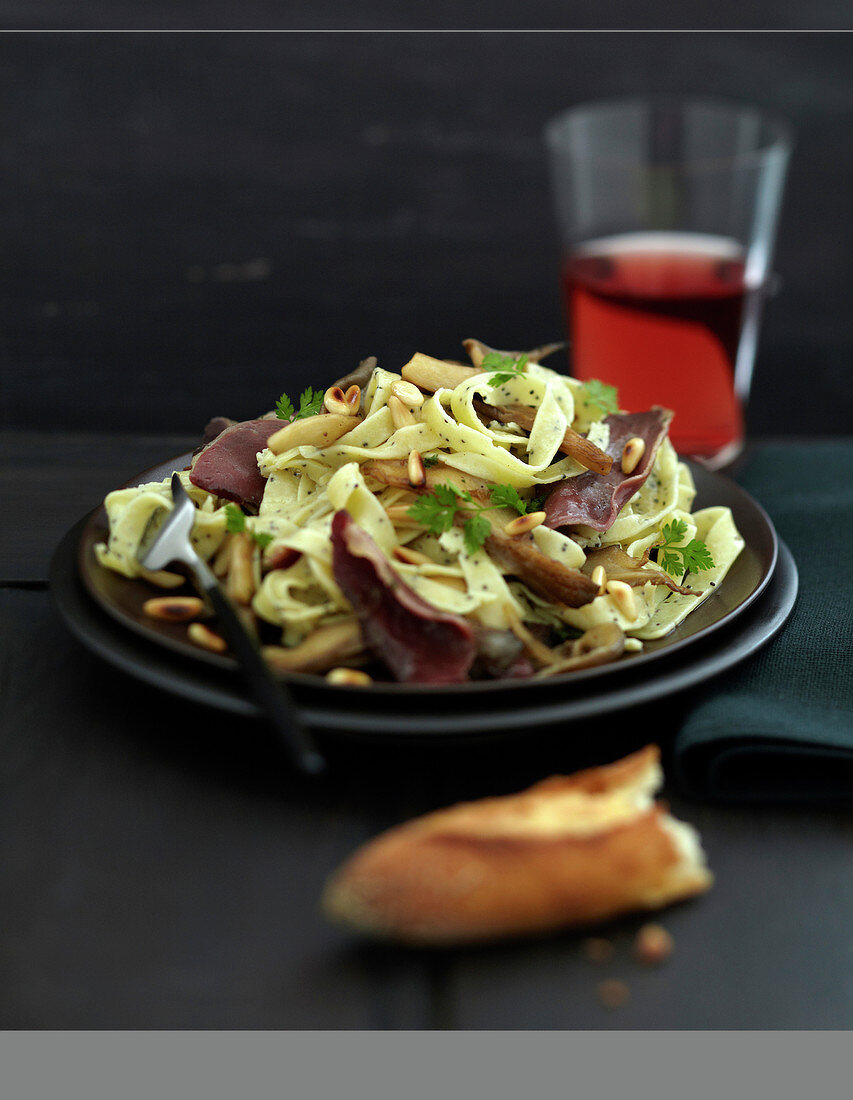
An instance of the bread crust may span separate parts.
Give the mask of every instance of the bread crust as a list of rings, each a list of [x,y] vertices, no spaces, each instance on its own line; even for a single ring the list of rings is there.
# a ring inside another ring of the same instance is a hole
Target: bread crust
[[[713,882],[692,829],[670,817],[666,807],[652,798],[661,781],[658,747],[653,745],[614,763],[566,776],[553,776],[518,794],[462,803],[397,826],[364,845],[329,879],[322,899],[325,915],[362,932],[418,945],[447,945],[539,933],[600,922],[631,911],[656,908],[707,890]]]

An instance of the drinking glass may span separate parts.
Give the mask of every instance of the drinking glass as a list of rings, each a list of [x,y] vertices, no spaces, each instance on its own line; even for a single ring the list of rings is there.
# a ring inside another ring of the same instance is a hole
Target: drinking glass
[[[633,98],[590,103],[565,110],[547,124],[545,135],[563,253],[561,279],[573,375],[582,380],[597,378],[618,388],[620,408],[638,412],[658,403],[675,411],[670,436],[678,452],[716,469],[730,462],[741,449],[761,312],[771,275],[772,252],[791,144],[788,127],[752,107],[696,98]]]

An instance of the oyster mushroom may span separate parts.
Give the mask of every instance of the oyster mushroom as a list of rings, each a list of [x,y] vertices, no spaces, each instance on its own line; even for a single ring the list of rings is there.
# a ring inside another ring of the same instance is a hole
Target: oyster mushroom
[[[568,654],[540,671],[537,675],[541,677],[551,676],[565,672],[594,667],[615,661],[622,656],[625,646],[625,635],[621,628],[613,622],[599,624],[589,629],[579,638],[560,649]]]
[[[364,648],[359,622],[353,618],[318,628],[297,645],[291,648],[269,645],[262,648],[264,657],[275,673],[301,672],[320,673],[352,660],[362,654]]]

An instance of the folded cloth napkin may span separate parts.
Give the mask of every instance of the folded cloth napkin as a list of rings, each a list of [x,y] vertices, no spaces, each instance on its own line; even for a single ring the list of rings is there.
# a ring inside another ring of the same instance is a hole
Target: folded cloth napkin
[[[799,573],[799,594],[791,616],[779,634],[751,659],[715,680],[689,710],[671,749],[675,777],[686,794],[714,799],[745,802],[853,800],[853,443],[852,439],[760,445],[750,453],[734,478],[765,507],[796,561]]]

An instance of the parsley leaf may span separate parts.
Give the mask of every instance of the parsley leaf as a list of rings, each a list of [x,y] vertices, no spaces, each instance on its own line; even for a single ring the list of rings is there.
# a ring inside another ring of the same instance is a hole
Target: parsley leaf
[[[603,414],[615,414],[619,412],[618,391],[616,387],[604,383],[597,379],[590,379],[584,383],[584,388],[588,402],[600,409]]]
[[[438,484],[428,493],[421,495],[407,510],[407,514],[433,534],[438,535],[450,530],[459,515],[462,519],[465,547],[469,554],[473,554],[482,547],[492,531],[492,526],[484,513],[501,508],[512,508],[522,515],[540,504],[539,500],[528,502],[523,500],[513,485],[489,485],[491,504],[481,504],[473,499],[471,492],[456,489],[448,484]]]
[[[498,352],[489,352],[484,357],[481,364],[481,369],[492,375],[490,381],[493,386],[501,385],[515,378],[523,377],[528,361],[528,354],[523,354],[516,358],[510,355],[503,355]]]
[[[439,460],[439,456],[436,454],[431,454],[429,455],[422,455],[422,461],[425,468],[430,468],[436,465]]]
[[[481,548],[491,533],[491,525],[482,512],[478,512],[465,521],[463,528],[465,545],[469,554],[474,554]]]
[[[276,415],[278,419],[293,420],[315,415],[320,412],[323,406],[324,391],[315,390],[310,386],[300,394],[298,410],[294,409],[293,403],[286,393],[282,393],[276,404]]]
[[[714,568],[714,562],[708,547],[700,540],[694,538],[684,546],[675,545],[685,538],[688,529],[685,520],[676,520],[664,525],[661,532],[662,541],[657,544],[658,548],[657,560],[659,565],[672,576],[679,577],[691,572],[700,572]]]
[[[251,532],[252,537],[259,547],[263,550],[273,541],[273,534],[269,532]]]
[[[226,532],[233,534],[247,533],[263,551],[272,541],[274,536],[268,532],[262,532],[248,531],[246,525],[246,516],[236,504],[230,503],[225,506]]]
[[[236,504],[230,503],[225,506],[226,532],[234,534],[244,532],[246,518],[241,509]]]
[[[442,484],[435,486],[431,493],[420,496],[407,511],[408,515],[422,525],[432,534],[439,535],[449,530],[453,525],[455,515],[459,507],[459,494],[449,485]]]
[[[491,503],[496,507],[506,507],[515,509],[521,515],[525,515],[527,508],[527,503],[520,497],[516,488],[509,485],[489,485]]]

